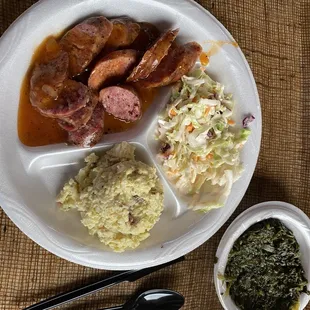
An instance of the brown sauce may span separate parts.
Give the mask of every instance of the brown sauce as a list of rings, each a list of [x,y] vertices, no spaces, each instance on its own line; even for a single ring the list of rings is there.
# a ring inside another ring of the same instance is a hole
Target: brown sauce
[[[65,142],[67,139],[67,133],[59,127],[55,119],[48,118],[43,116],[31,106],[29,97],[30,89],[30,82],[31,76],[35,63],[44,57],[46,43],[49,38],[43,41],[34,53],[28,70],[25,76],[21,87],[19,108],[18,113],[18,133],[20,141],[27,146],[40,146],[57,143]]]
[[[46,43],[49,38],[46,38],[38,47],[35,51],[32,58],[31,63],[22,83],[20,94],[20,100],[18,114],[18,135],[21,142],[27,146],[41,146],[58,143],[62,143],[67,141],[67,132],[60,128],[55,119],[48,118],[43,116],[32,107],[29,97],[30,89],[30,82],[31,76],[35,63],[44,58]],[[115,133],[125,131],[136,125],[136,122],[132,123],[127,123],[114,118],[113,116],[106,113],[105,118],[105,133]],[[143,89],[135,85],[136,88],[142,100],[142,112],[146,111],[153,101],[157,93],[157,89]],[[86,84],[93,64],[91,64],[87,70],[75,79]]]
[[[224,45],[230,45],[237,48],[238,47],[238,43],[234,41],[215,41],[209,40],[204,42],[205,43],[211,43],[211,46],[207,52],[205,53],[206,57],[210,58],[212,56],[216,55]]]
[[[206,52],[202,52],[200,56],[200,61],[202,66],[207,66],[209,63],[209,58]]]

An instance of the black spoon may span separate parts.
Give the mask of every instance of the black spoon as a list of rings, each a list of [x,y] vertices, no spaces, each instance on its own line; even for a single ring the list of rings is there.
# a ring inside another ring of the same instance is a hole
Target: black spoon
[[[116,306],[116,307],[101,309],[104,310],[179,310],[184,304],[185,300],[183,296],[175,291],[162,289],[156,289],[152,290],[149,290],[142,293],[134,298],[130,300],[122,306]]]

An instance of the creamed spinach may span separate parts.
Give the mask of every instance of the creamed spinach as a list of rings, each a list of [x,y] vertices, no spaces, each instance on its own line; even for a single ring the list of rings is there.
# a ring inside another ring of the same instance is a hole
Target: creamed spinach
[[[301,255],[299,246],[292,232],[277,219],[267,219],[253,225],[238,238],[230,252],[224,276],[230,296],[238,307],[243,310],[281,310],[298,309],[299,296],[302,292],[307,293],[307,282],[301,263]]]

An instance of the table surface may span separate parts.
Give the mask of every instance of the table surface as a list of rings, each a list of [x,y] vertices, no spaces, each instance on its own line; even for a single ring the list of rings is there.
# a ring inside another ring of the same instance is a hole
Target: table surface
[[[242,49],[252,69],[257,85],[261,101],[263,118],[263,133],[261,150],[256,170],[246,194],[236,211],[226,224],[207,242],[187,256],[185,261],[131,284],[123,284],[105,291],[80,300],[63,308],[66,309],[96,309],[113,305],[121,304],[137,291],[152,288],[167,288],[177,290],[185,296],[186,303],[183,309],[194,310],[222,309],[214,289],[213,270],[215,253],[222,234],[234,218],[251,205],[268,200],[281,200],[294,204],[310,215],[310,170],[308,165],[310,157],[309,139],[310,131],[310,106],[309,102],[310,88],[310,41],[308,35],[310,28],[310,0],[199,0],[198,2],[211,12],[232,34]],[[40,247],[23,234],[0,209],[0,310],[20,309],[41,299],[103,278],[112,272],[82,267],[59,258]],[[33,4],[36,0],[0,0],[0,35],[25,10]]]

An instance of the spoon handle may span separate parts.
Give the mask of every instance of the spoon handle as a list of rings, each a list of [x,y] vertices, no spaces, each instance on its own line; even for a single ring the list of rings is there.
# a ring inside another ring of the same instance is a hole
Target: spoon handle
[[[124,309],[123,306],[116,306],[114,307],[109,308],[99,309],[100,310],[123,310]]]

